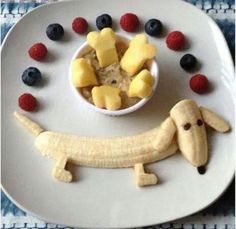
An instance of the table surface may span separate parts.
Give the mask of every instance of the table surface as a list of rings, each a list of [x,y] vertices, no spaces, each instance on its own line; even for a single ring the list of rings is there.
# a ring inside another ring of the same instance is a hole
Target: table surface
[[[189,228],[194,229],[203,228],[201,229],[214,228],[231,229],[235,228],[235,179],[224,194],[213,204],[211,206],[200,212],[185,218],[172,222],[153,226],[147,228],[172,228],[185,229]],[[216,21],[224,34],[231,51],[233,60],[235,61],[235,0],[185,0],[188,2],[203,10]],[[7,198],[5,194],[1,191],[1,228],[72,228],[69,227],[47,223],[33,217],[27,214],[17,207]],[[39,5],[55,1],[57,0],[37,0],[33,1],[21,0],[16,1],[8,0],[3,0],[1,3],[1,43],[9,30],[25,13],[26,13]]]

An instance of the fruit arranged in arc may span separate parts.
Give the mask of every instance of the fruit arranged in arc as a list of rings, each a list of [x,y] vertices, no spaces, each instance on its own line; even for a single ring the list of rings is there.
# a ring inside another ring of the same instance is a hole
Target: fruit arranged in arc
[[[145,24],[145,31],[148,35],[153,36],[157,36],[161,34],[163,27],[162,22],[160,20],[156,19],[152,19],[148,20]]]
[[[127,13],[123,15],[122,15],[120,19],[120,25],[123,30],[127,32],[133,32],[137,31],[138,27],[139,27],[140,23],[139,19],[137,15],[132,13]]]
[[[208,84],[209,84],[208,80],[206,76],[201,74],[197,74],[195,75],[190,79],[189,84],[190,88],[195,92],[199,94],[203,94],[203,93],[207,92],[208,88]]]
[[[180,65],[183,69],[187,71],[191,70],[195,67],[197,63],[197,59],[194,55],[190,54],[185,54],[180,60]]]
[[[28,51],[29,56],[33,59],[37,61],[39,61],[43,60],[46,56],[48,52],[47,47],[42,43],[34,43],[36,44],[32,45]]]
[[[32,94],[28,93],[25,93],[21,95],[18,99],[18,104],[20,108],[26,111],[30,112],[35,110],[38,104],[37,100]]]
[[[182,49],[184,47],[186,39],[185,40],[185,36],[182,32],[178,31],[174,31],[172,32],[167,35],[166,42],[167,46],[169,49],[177,51],[178,50]]]
[[[103,28],[112,27],[112,17],[108,14],[103,14],[99,16],[96,19],[96,25],[99,30],[102,30]]]
[[[185,35],[180,31],[173,31],[168,34],[166,38],[166,43],[167,47],[171,49],[176,51],[181,49],[185,46],[186,40]],[[126,13],[121,16],[120,21],[120,25],[123,30],[127,32],[135,32],[141,24],[137,15],[133,13]],[[190,79],[189,84],[190,88],[195,92],[201,94],[207,91],[208,85],[208,80],[206,76],[199,74],[197,74]],[[26,85],[30,86],[34,85],[42,79],[41,72],[36,67],[30,67],[25,69],[22,75],[22,80]],[[153,18],[148,20],[145,24],[144,28],[146,33],[151,36],[156,36],[160,35],[163,29],[163,25],[161,21],[155,18]],[[42,43],[36,43],[29,48],[28,53],[31,58],[35,60],[40,61],[44,59],[48,52],[47,47]],[[54,41],[59,40],[63,37],[64,33],[64,28],[59,23],[54,23],[47,26],[46,33],[48,38]],[[184,70],[189,71],[193,69],[197,64],[197,58],[193,55],[188,53],[183,56],[180,60],[180,65]],[[76,17],[72,23],[72,29],[77,33],[82,34],[87,32],[88,27],[88,23],[86,19],[82,17]],[[96,24],[98,29],[101,30],[107,27],[112,27],[112,17],[108,14],[102,14],[96,18]],[[114,84],[117,82],[111,82]],[[34,103],[37,104],[37,101]]]
[[[63,26],[57,23],[55,23],[48,25],[48,26],[46,30],[46,33],[49,39],[53,40],[54,41],[60,40],[63,37],[64,33],[64,28],[62,27]]]
[[[22,75],[22,79],[23,83],[29,86],[32,86],[39,82],[42,78],[42,76],[40,70],[35,67],[30,67],[26,69],[25,69]]]
[[[79,34],[83,34],[87,32],[88,27],[88,23],[86,19],[82,17],[77,17],[73,20],[72,24],[72,28],[75,32]]]

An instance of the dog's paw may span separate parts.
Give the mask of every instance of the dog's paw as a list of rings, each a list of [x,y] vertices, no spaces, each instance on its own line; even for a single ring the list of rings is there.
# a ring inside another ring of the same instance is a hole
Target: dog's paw
[[[71,182],[72,180],[72,176],[71,172],[68,171],[62,168],[56,167],[53,170],[53,177],[58,180],[64,182]]]

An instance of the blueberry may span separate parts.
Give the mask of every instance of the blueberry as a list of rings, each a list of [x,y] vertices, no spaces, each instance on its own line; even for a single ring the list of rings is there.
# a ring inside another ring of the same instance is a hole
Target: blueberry
[[[148,35],[152,36],[156,36],[160,34],[162,30],[163,25],[162,24],[160,20],[154,19],[150,19],[150,20],[146,22],[145,27],[145,31]]]
[[[22,75],[22,80],[26,85],[31,86],[35,85],[38,81],[40,81],[42,77],[41,74],[41,73],[37,68],[33,67],[30,67],[25,70],[24,71]]]
[[[197,62],[197,61],[196,57],[191,54],[185,54],[180,60],[180,65],[183,69],[187,71],[192,69],[196,66]]]
[[[64,30],[62,26],[60,24],[56,23],[48,25],[47,30],[46,28],[46,33],[49,39],[56,41],[57,40],[61,39],[64,34]]]
[[[96,25],[99,30],[103,30],[101,29],[108,27],[112,27],[112,19],[110,15],[106,14],[103,14],[99,16],[96,18]]]

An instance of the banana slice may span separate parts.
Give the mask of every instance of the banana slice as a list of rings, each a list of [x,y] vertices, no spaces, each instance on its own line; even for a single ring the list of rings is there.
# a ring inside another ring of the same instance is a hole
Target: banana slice
[[[214,129],[219,132],[225,132],[229,131],[230,127],[228,123],[221,117],[212,111],[204,107],[200,107],[201,114],[204,120],[204,122]]]

